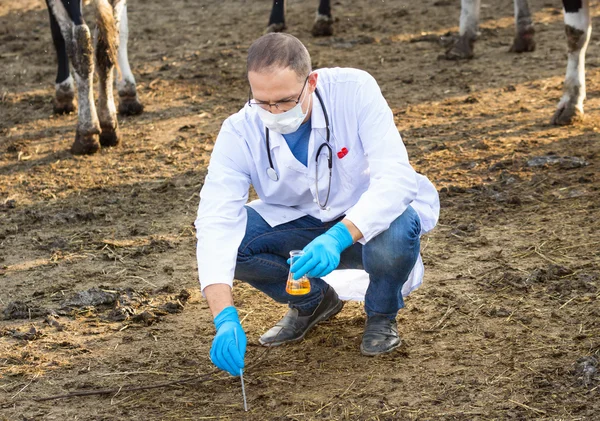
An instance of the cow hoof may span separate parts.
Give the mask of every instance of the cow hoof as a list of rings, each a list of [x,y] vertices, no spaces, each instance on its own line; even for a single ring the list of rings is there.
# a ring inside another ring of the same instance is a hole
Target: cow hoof
[[[469,38],[462,35],[451,48],[447,50],[443,57],[448,60],[465,60],[472,59],[474,56],[473,47],[474,43],[474,39]]]
[[[77,132],[75,140],[71,148],[71,153],[75,155],[87,155],[96,153],[100,149],[100,145],[97,134],[89,134],[83,135]]]
[[[136,96],[132,98],[127,98],[121,97],[120,100],[118,110],[119,114],[125,116],[139,115],[143,112],[144,108],[143,104],[141,104]]]
[[[551,120],[551,124],[560,126],[571,125],[583,121],[584,115],[577,107],[572,106],[566,105],[558,108],[554,114]]]
[[[101,147],[112,147],[117,146],[120,142],[120,137],[118,129],[113,128],[103,129],[99,137]]]
[[[265,33],[282,32],[286,30],[287,28],[288,27],[284,24],[286,23],[275,23],[271,24],[266,28]]]
[[[536,45],[534,38],[534,33],[532,28],[530,31],[516,35],[514,39],[513,43],[509,50],[509,52],[521,53],[526,52],[534,52]]]
[[[58,115],[63,114],[67,114],[76,111],[75,93],[74,89],[73,80],[70,76],[66,80],[56,85],[56,89],[54,99],[53,113]]]
[[[313,26],[311,31],[312,35],[316,37],[323,36],[333,36],[333,19],[329,17],[323,17],[319,16],[315,22]]]
[[[76,111],[76,104],[74,100],[72,98],[70,101],[66,101],[62,102],[55,99],[54,101],[53,108],[53,112],[56,116],[57,115],[69,114]]]

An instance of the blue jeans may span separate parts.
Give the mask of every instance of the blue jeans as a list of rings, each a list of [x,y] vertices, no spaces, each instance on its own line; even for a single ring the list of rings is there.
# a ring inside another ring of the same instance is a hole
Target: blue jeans
[[[285,290],[289,267],[287,263],[290,250],[302,249],[310,242],[333,226],[337,221],[324,223],[310,215],[272,228],[253,208],[246,207],[248,218],[246,232],[238,251],[235,278],[248,283],[280,303],[286,303],[304,313],[311,312],[318,305],[327,289],[327,284],[320,278],[310,278],[311,290],[309,294],[298,296],[289,295]],[[394,320],[399,309],[405,306],[401,291],[419,255],[421,226],[419,217],[410,205],[403,214],[393,221],[389,228],[372,239],[364,245],[356,243],[341,254],[339,269],[364,269],[369,275],[370,282],[365,297],[365,309],[367,316],[382,315]]]

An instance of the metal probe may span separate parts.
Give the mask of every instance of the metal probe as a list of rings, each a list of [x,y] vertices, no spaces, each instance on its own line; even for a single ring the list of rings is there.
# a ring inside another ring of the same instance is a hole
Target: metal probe
[[[247,407],[247,403],[245,389],[245,385],[243,375],[243,369],[240,369],[240,374],[241,384],[243,399],[244,411],[246,412],[248,411]],[[236,347],[238,344],[237,334],[235,330],[234,331],[234,335],[236,342]]]
[[[244,411],[246,412],[248,411],[247,406],[246,396],[245,389],[244,379],[243,374],[243,369],[240,369],[240,375],[242,391],[243,399]]]

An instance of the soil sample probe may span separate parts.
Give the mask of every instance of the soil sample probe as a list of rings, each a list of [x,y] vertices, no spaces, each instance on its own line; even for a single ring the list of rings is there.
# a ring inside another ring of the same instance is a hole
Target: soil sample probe
[[[243,375],[243,369],[240,369],[240,374],[241,384],[243,399],[244,411],[246,412],[248,411],[246,397],[245,391],[245,387]]]
[[[243,375],[243,369],[240,369],[240,376],[242,392],[243,400],[244,411],[246,412],[248,411],[247,406],[247,402],[246,397],[244,380]],[[238,345],[238,341],[236,332],[234,330],[234,334],[236,342],[236,346]]]

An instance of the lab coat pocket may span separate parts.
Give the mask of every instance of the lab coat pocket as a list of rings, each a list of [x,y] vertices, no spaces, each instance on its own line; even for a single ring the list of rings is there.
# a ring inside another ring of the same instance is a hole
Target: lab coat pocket
[[[350,190],[355,188],[362,173],[366,167],[364,160],[364,156],[357,151],[346,148],[341,148],[340,150],[335,152],[333,157],[334,161],[333,166],[338,169],[338,175],[343,188]]]

